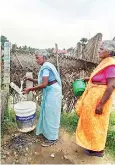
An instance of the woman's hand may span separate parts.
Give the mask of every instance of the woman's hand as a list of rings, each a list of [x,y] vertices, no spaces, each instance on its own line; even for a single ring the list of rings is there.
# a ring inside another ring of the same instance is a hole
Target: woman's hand
[[[23,93],[25,94],[29,94],[30,90],[31,92],[30,88],[25,88]]]
[[[101,115],[103,111],[103,104],[99,103],[96,108],[95,113],[96,114]]]
[[[30,80],[28,81],[33,81],[33,79],[28,77],[24,77],[23,80],[25,81]]]

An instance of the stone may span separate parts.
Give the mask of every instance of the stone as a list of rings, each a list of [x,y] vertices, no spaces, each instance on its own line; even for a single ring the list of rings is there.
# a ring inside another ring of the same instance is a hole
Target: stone
[[[68,158],[65,154],[64,157],[64,159],[68,160]]]
[[[15,155],[18,153],[14,152],[14,156]]]
[[[53,154],[49,155],[53,158],[55,158],[55,155]]]
[[[6,154],[9,155],[10,155],[10,152],[7,151]]]
[[[3,155],[2,158],[4,159],[8,156],[5,155]]]
[[[35,151],[35,155],[38,155],[37,151],[36,153]]]

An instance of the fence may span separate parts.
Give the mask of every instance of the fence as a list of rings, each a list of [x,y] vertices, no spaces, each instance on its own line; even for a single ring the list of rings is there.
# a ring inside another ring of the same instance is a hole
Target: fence
[[[76,99],[72,91],[72,83],[75,79],[80,78],[84,78],[85,76],[89,76],[92,71],[96,66],[98,62],[98,57],[95,56],[97,56],[98,46],[102,38],[102,34],[97,34],[97,35],[90,39],[87,45],[86,45],[84,49],[78,42],[77,47],[78,48],[75,48],[73,55],[69,56],[70,55],[60,55],[58,56],[58,60],[59,68],[63,86],[63,109],[66,111],[71,111],[73,108],[73,104],[75,99]],[[36,78],[39,71],[39,67],[36,63],[35,59],[34,54],[33,52],[22,51],[18,50],[11,50],[9,55],[10,59],[10,65],[7,61],[7,65],[6,65],[4,60],[4,66],[3,70],[8,71],[7,75],[8,75],[10,70],[10,79],[8,79],[8,83],[5,81],[3,81],[4,86],[7,86],[9,82],[13,82],[20,87],[21,78],[29,71],[33,73],[33,77]],[[57,65],[56,54],[50,54],[49,61],[55,65],[56,67]],[[40,105],[41,97],[41,92],[37,92],[39,103]],[[10,89],[10,93],[14,95],[17,97],[14,91]],[[7,66],[7,70],[4,70],[5,66]],[[4,75],[4,79],[6,79],[5,77]],[[9,53],[8,49],[7,50]],[[4,54],[5,56],[5,51]]]

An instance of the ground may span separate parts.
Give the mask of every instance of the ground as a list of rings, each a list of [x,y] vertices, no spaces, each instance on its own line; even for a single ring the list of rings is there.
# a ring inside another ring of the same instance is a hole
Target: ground
[[[43,142],[43,137],[39,137],[35,135],[34,131],[30,133],[21,133],[16,130],[18,129],[8,130],[7,132],[2,140],[2,164],[98,164],[115,163],[109,155],[105,155],[103,158],[93,157],[88,156],[84,154],[84,150],[80,147],[76,145],[75,140],[75,134],[70,135],[70,134],[65,131],[64,129],[60,129],[60,135],[59,142],[55,145],[51,147],[42,147],[41,144],[42,140]]]

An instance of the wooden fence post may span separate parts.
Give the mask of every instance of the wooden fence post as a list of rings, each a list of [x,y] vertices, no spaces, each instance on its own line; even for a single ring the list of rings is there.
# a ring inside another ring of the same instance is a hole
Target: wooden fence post
[[[59,64],[58,51],[58,46],[59,45],[55,44],[56,54],[56,60],[58,73],[60,74]]]
[[[80,72],[80,79],[84,79],[85,77],[85,72],[86,71],[82,70]]]

